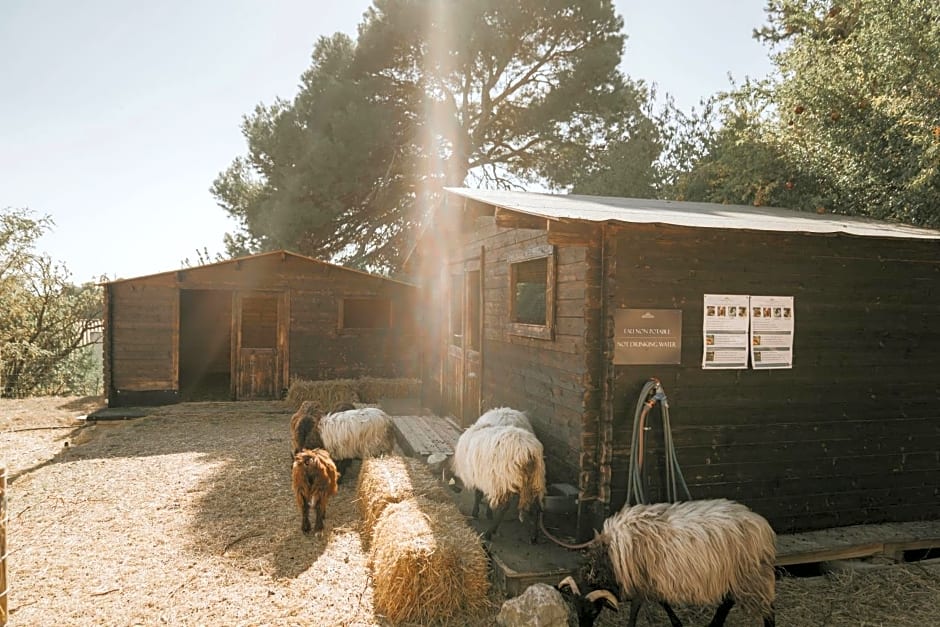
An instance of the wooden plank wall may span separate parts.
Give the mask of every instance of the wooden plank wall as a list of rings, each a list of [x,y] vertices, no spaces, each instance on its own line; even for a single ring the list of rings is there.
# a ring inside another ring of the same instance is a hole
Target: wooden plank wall
[[[779,533],[863,523],[940,517],[940,259],[938,242],[692,229],[649,226],[622,231],[608,247],[608,261],[614,264],[610,307],[680,308],[683,312],[682,363],[677,366],[616,366],[613,403],[614,419],[613,509],[623,504],[634,406],[642,383],[650,376],[660,377],[668,395],[678,458],[694,498],[726,497],[740,500],[767,517]],[[761,371],[752,370],[706,371],[701,370],[703,297],[707,293],[793,296],[795,300],[794,369]],[[661,461],[662,449],[651,453]],[[662,442],[656,432],[650,441]]]
[[[178,359],[178,305],[177,290],[170,280],[156,280],[114,283],[110,287],[110,327],[111,356],[110,373],[113,388],[117,391],[164,391],[177,389]]]
[[[418,373],[418,354],[413,315],[417,295],[415,289],[362,276],[351,275],[342,281],[313,281],[308,279],[297,284],[291,292],[291,376],[314,380],[365,376],[388,377],[415,377]],[[345,295],[386,297],[392,300],[393,327],[389,329],[339,329],[339,302]]]
[[[289,372],[291,376],[316,379],[351,376],[418,376],[418,351],[413,313],[417,289],[412,286],[294,256],[269,255],[110,283],[109,338],[112,358],[105,368],[116,390],[178,392],[179,289],[290,293],[290,325]],[[352,330],[340,331],[338,327],[339,301],[345,296],[383,296],[393,301],[393,325],[391,329]]]
[[[476,229],[468,235],[464,249],[467,257],[478,254],[481,246],[485,247],[483,352],[485,361],[482,386],[484,408],[507,406],[528,411],[546,453],[548,480],[579,484],[582,429],[584,406],[583,382],[588,370],[584,345],[586,276],[589,261],[586,246],[556,247],[556,326],[554,340],[524,337],[508,333],[510,274],[508,259],[518,252],[548,243],[545,230],[497,228],[493,217],[481,217],[476,220]]]

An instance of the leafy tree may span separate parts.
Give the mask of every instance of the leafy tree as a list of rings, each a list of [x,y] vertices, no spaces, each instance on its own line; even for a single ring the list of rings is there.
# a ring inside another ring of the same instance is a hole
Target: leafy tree
[[[93,333],[99,328],[102,312],[101,292],[95,285],[75,286],[68,281],[69,275],[64,267],[34,250],[36,240],[53,225],[48,217],[35,217],[28,210],[8,208],[0,211],[0,395],[5,396],[26,396],[32,394],[95,393],[100,387],[100,360],[90,348],[94,343]]]
[[[609,0],[589,2],[517,0],[376,0],[365,16],[356,43],[341,34],[319,40],[295,101],[258,108],[242,125],[250,150],[217,178],[212,190],[222,206],[242,223],[243,230],[228,240],[230,253],[287,247],[312,255],[337,258],[353,265],[395,266],[412,226],[418,222],[443,185],[475,184],[493,187],[514,187],[535,180],[557,187],[594,191],[611,186],[611,171],[629,159],[650,159],[656,141],[642,108],[649,97],[644,87],[628,81],[618,69],[624,41],[623,24]],[[641,165],[638,179],[649,175]]]
[[[323,258],[338,258],[361,266],[367,259],[378,265],[388,264],[397,252],[394,247],[407,221],[394,213],[400,198],[406,193],[407,139],[402,132],[403,121],[392,107],[376,97],[376,89],[370,81],[350,73],[356,47],[345,34],[319,39],[313,54],[313,65],[302,77],[300,92],[291,104],[280,100],[268,107],[260,105],[243,122],[243,133],[250,149],[246,158],[238,158],[216,180],[211,190],[225,210],[241,222],[242,231],[226,238],[227,253],[234,255],[283,248]]]
[[[708,157],[700,162],[677,193],[712,200],[780,205],[809,210],[872,216],[928,226],[940,226],[940,5],[930,0],[875,0],[836,2],[817,0],[770,0],[767,6],[768,24],[755,34],[771,46],[778,75],[773,83],[751,83],[731,94],[726,101],[740,106],[724,119],[725,125]]]

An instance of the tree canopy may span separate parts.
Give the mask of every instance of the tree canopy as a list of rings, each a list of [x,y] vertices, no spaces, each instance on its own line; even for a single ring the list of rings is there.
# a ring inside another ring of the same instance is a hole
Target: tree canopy
[[[0,352],[0,396],[24,396],[34,394],[95,393],[100,379],[100,360],[85,349],[94,342],[90,332],[99,328],[102,312],[100,289],[93,285],[75,286],[70,282],[67,270],[48,256],[35,251],[35,242],[53,225],[47,216],[37,217],[27,209],[0,209]]]
[[[871,216],[927,226],[940,227],[940,5],[930,0],[875,0],[836,2],[817,0],[770,0],[767,6],[768,24],[754,34],[769,45],[778,74],[771,80],[747,83],[724,97],[720,116],[724,128],[708,137],[706,155],[679,178],[676,194],[684,198],[739,203],[770,204],[807,210]]]
[[[612,186],[650,193],[651,164],[658,152],[658,137],[644,109],[650,98],[644,85],[630,81],[618,68],[624,43],[623,24],[609,0],[575,3],[559,0],[485,0],[473,3],[448,0],[375,0],[360,26],[357,40],[338,34],[318,41],[296,98],[257,108],[242,124],[249,150],[216,179],[212,189],[221,206],[239,221],[243,231],[227,239],[230,254],[284,247],[358,266],[395,267],[413,226],[421,220],[442,186],[467,184],[494,187],[517,187],[533,181],[550,186],[592,192]],[[611,176],[624,163],[631,163],[628,186]]]

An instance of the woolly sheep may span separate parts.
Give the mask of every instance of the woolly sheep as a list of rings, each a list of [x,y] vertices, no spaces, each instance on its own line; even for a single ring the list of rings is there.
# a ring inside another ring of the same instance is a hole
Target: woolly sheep
[[[492,524],[482,536],[486,539],[490,539],[504,517],[513,496],[518,495],[519,499],[518,506],[520,521],[524,520],[524,514],[531,509],[535,509],[531,539],[532,544],[537,541],[538,529],[537,523],[546,492],[543,446],[532,432],[516,426],[494,426],[485,428],[471,428],[462,433],[456,445],[454,454],[444,466],[445,480],[455,476],[459,478],[464,487],[475,491],[472,516],[477,518],[482,497],[485,496],[491,509],[497,511]]]
[[[391,418],[382,409],[369,407],[329,413],[319,420],[319,429],[324,445],[336,463],[340,473],[344,472],[351,460],[377,456],[391,452],[394,445]]]
[[[566,604],[569,608],[569,624],[572,618],[576,619],[579,627],[592,627],[603,608],[607,607],[615,611],[619,611],[619,605],[615,596],[607,590],[595,590],[584,595],[580,593],[579,589],[573,578],[569,576],[564,579],[555,587],[561,594]]]
[[[644,601],[654,601],[663,605],[673,627],[681,627],[681,623],[669,605],[719,605],[711,624],[715,627],[723,625],[729,611],[736,602],[747,612],[762,617],[765,627],[774,626],[774,596],[775,533],[766,520],[743,505],[725,499],[628,506],[606,520],[582,572],[585,580],[594,587],[616,589],[632,600],[629,626],[634,627],[640,607]]]
[[[304,449],[311,449],[322,448],[324,445],[319,433],[318,425],[323,413],[318,404],[312,401],[304,401],[290,420],[291,440],[291,458]]]
[[[337,469],[328,452],[320,447],[314,450],[304,449],[296,453],[292,466],[292,485],[297,505],[302,514],[302,530],[305,534],[310,532],[309,509],[314,505],[316,513],[314,530],[317,535],[323,530],[327,504],[330,497],[337,493],[338,474]]]
[[[473,429],[483,428],[491,426],[514,426],[528,430],[530,432],[534,433],[532,426],[526,414],[521,411],[507,407],[500,407],[489,410],[479,417],[470,428]]]

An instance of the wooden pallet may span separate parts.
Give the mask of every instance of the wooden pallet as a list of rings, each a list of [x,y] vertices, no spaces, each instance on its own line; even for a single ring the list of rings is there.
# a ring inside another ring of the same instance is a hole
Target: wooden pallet
[[[864,558],[876,556],[884,556],[899,562],[904,561],[904,551],[940,548],[940,521],[920,521],[907,523],[890,523],[854,526],[799,533],[779,535],[777,539],[777,566],[816,563],[826,561]]]

